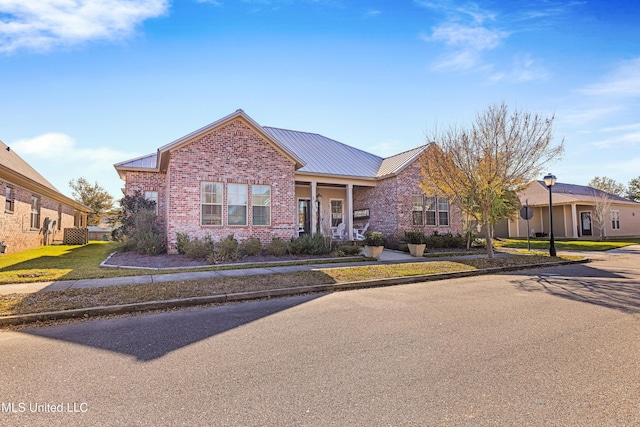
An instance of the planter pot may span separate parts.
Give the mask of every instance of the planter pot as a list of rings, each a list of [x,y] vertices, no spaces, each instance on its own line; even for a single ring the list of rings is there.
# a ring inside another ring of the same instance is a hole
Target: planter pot
[[[368,246],[364,246],[365,255],[370,258],[374,258],[374,259],[378,260],[383,252],[384,246]]]
[[[413,244],[409,243],[408,246],[410,254],[415,257],[422,257],[426,248],[426,244]]]

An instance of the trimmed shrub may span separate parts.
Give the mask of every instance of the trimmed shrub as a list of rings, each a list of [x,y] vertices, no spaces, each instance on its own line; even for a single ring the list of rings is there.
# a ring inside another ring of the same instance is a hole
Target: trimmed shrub
[[[185,233],[176,232],[176,248],[178,253],[182,255],[186,254],[186,246],[189,242],[190,240],[189,236]]]
[[[288,247],[286,242],[279,238],[273,238],[269,244],[268,244],[266,249],[269,254],[276,256],[283,256],[287,253]]]
[[[344,244],[338,244],[335,248],[333,254],[338,257],[349,256],[356,256],[361,255],[362,247],[354,243],[349,242]]]
[[[233,233],[224,239],[219,242],[215,245],[215,259],[225,261],[234,260],[238,258],[239,252],[239,242],[235,239]]]
[[[296,238],[292,238],[288,244],[289,252],[296,255],[303,254],[318,255],[331,253],[333,249],[331,237],[319,234],[307,235],[309,234]]]
[[[205,259],[209,257],[214,251],[214,246],[213,241],[209,235],[202,239],[202,240],[196,237],[192,239],[185,242],[183,248],[185,256],[191,259]]]
[[[454,235],[449,232],[441,235],[435,230],[432,235],[427,238],[427,246],[430,248],[466,248],[466,243],[465,239],[462,235],[458,234]]]
[[[157,255],[165,252],[166,250],[164,239],[161,235],[149,230],[145,232],[136,233],[136,250],[138,253],[150,255]]]
[[[262,245],[261,241],[257,238],[250,238],[244,242],[240,245],[240,249],[248,256],[256,256],[262,254]]]

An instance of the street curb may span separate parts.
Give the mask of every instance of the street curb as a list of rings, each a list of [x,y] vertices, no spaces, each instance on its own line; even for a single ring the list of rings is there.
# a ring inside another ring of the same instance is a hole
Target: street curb
[[[337,284],[315,285],[287,288],[186,298],[96,307],[50,312],[35,313],[0,317],[0,326],[16,326],[41,321],[87,318],[94,316],[117,314],[122,314],[180,307],[187,307],[210,304],[248,301],[269,298],[278,298],[311,293],[330,292],[409,284],[414,283],[484,275],[537,268],[543,268],[564,265],[590,263],[589,259],[569,260],[538,264],[527,264],[516,266],[490,268],[479,270],[471,270],[447,273],[440,273],[371,280],[350,282]]]

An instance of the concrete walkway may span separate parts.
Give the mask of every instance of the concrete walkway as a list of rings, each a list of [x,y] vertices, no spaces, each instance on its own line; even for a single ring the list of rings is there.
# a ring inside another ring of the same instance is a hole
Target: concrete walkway
[[[302,265],[280,266],[269,267],[266,263],[264,267],[254,268],[236,268],[228,270],[202,271],[162,274],[162,273],[147,275],[89,279],[41,282],[0,285],[0,295],[33,293],[43,291],[50,291],[70,289],[102,287],[132,284],[143,284],[227,277],[235,277],[306,271],[322,269],[368,265],[391,264],[419,262],[427,262],[479,258],[485,257],[485,254],[479,254],[459,256],[429,257],[414,257],[404,252],[385,249],[379,261],[333,263],[329,264],[323,263]],[[496,254],[496,256],[510,256],[507,254]]]

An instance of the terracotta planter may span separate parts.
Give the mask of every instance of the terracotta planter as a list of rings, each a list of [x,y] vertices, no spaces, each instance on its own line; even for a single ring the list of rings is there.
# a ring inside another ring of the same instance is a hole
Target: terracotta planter
[[[409,243],[408,246],[410,254],[415,257],[422,257],[426,248],[426,244],[413,244]]]
[[[379,259],[383,251],[384,247],[385,246],[366,246],[365,244],[364,248],[365,254],[368,258],[373,258],[377,260]]]

